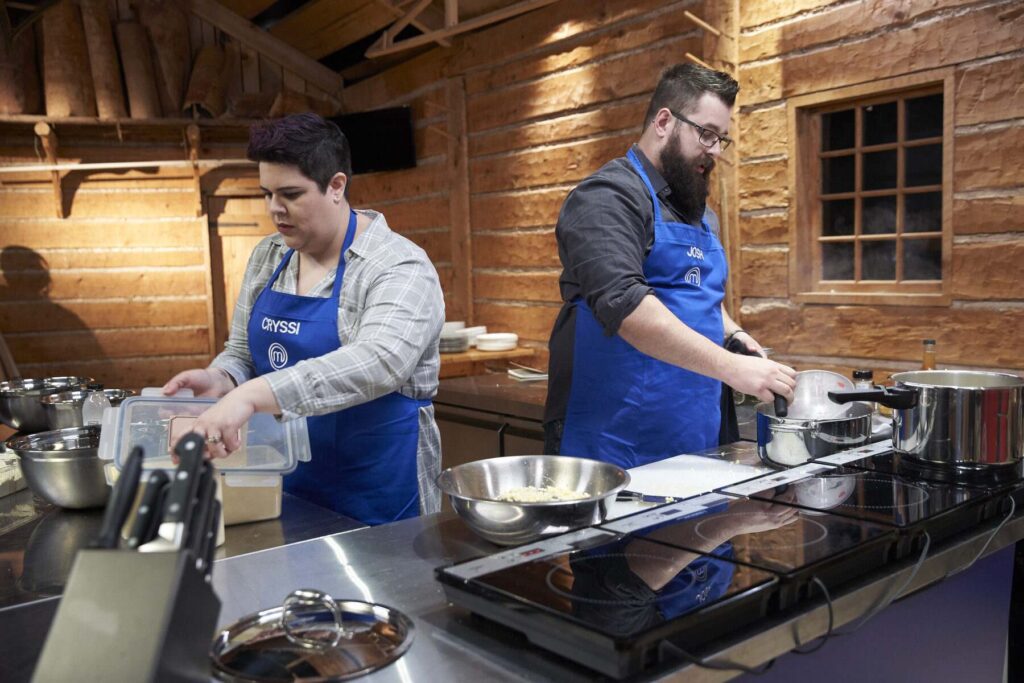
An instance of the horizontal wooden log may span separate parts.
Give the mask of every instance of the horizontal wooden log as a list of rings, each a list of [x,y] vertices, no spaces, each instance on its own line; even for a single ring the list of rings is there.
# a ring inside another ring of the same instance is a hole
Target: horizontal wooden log
[[[788,120],[787,109],[784,105],[770,107],[739,113],[737,117],[739,128],[739,151],[742,159],[788,153]]]
[[[0,220],[0,228],[8,245],[29,245],[36,250],[51,248],[99,248],[106,247],[129,248],[164,247],[187,248],[199,248],[206,237],[204,228],[193,218],[162,221],[149,221],[117,220],[113,218],[109,221]],[[0,192],[0,204],[5,206],[4,197]]]
[[[490,268],[515,267],[560,267],[553,227],[551,230],[524,232],[502,232],[474,233],[472,239],[472,262],[475,267]]]
[[[445,227],[449,226],[449,201],[447,196],[441,195],[400,202],[368,207],[381,212],[385,217],[390,228],[400,233],[412,230],[418,230],[430,228]]]
[[[997,242],[955,244],[952,251],[952,295],[958,299],[997,300],[1015,300],[1024,299],[1024,287],[1021,282],[1021,275],[1024,271],[1024,241],[1001,240]]]
[[[916,22],[904,30],[878,33],[866,39],[838,44],[822,49],[794,54],[784,59],[739,66],[740,104],[747,105],[866,82],[1002,54],[1018,42],[1021,18],[1006,22],[998,17],[1013,4],[1009,1],[989,6],[968,13],[948,13],[935,20]]]
[[[741,63],[790,53],[819,45],[850,38],[851,34],[860,35],[882,30],[900,30],[913,21],[932,15],[938,10],[954,8],[963,4],[962,0],[927,0],[923,2],[893,2],[889,0],[866,0],[858,3],[836,4],[799,19],[744,34],[739,43]]]
[[[471,225],[474,230],[484,230],[510,228],[551,227],[555,225],[561,205],[569,192],[569,188],[547,188],[537,191],[481,195],[471,196]]]
[[[529,150],[512,154],[470,160],[470,189],[475,193],[528,188],[582,180],[611,160],[624,155],[637,137],[635,133],[606,137],[536,150]]]
[[[158,292],[184,296],[206,294],[207,269],[202,265],[189,268],[128,269],[22,270],[11,270],[6,268],[0,276],[0,301],[29,301],[46,300],[57,302],[66,299],[104,298],[114,294],[120,297],[145,296]]]
[[[753,249],[741,248],[739,269],[740,287],[744,296],[757,297],[788,297],[789,267],[789,248],[783,248]]]
[[[479,271],[474,268],[473,279],[473,293],[476,298],[514,301],[561,302],[558,284],[559,271],[533,272],[509,272]]]
[[[526,53],[569,42],[576,36],[584,36],[593,31],[635,18],[651,9],[650,1],[622,0],[564,0],[536,12],[531,12],[507,21],[487,30],[468,34],[454,45],[448,73],[457,73],[505,61],[510,53]],[[687,8],[694,8],[699,3],[693,2],[674,3],[674,8],[680,13]]]
[[[775,21],[830,4],[832,0],[761,0],[757,2],[740,3],[739,21],[742,28],[748,28]]]
[[[0,303],[0,328],[5,332],[38,332],[61,330],[174,326],[199,326],[208,324],[207,300],[203,297],[173,299],[167,298],[146,300],[138,299],[68,302],[60,304],[33,302]]]
[[[1024,329],[1024,306],[930,307],[838,306],[800,306],[788,304],[745,306],[740,309],[744,328],[757,331],[757,336],[782,354],[869,358],[884,358],[903,361],[920,361],[920,339],[937,338],[939,362],[990,367],[1012,367],[1021,363],[1019,343],[1007,330]]]
[[[71,359],[37,364],[28,364],[18,367],[24,377],[64,376],[90,376],[108,387],[130,389],[138,391],[146,387],[160,387],[176,374],[182,371],[198,367],[206,367],[210,359],[208,355],[192,355],[188,356],[171,356],[152,358],[127,358],[85,361]]]
[[[956,75],[955,120],[957,125],[969,125],[999,121],[1024,116],[1024,57],[1019,57],[966,67],[958,68]]]
[[[1003,187],[1020,187],[1024,179],[1019,171],[1024,163],[1024,119],[1020,125],[1015,125],[997,130],[993,129],[970,134],[957,136],[954,148],[954,187],[956,192]]]
[[[785,206],[788,202],[788,171],[786,158],[769,161],[745,163],[739,165],[737,187],[740,211],[746,211]]]
[[[152,356],[206,354],[209,344],[207,327],[120,329],[54,331],[42,333],[8,334],[5,339],[19,365],[58,362],[70,360],[81,361]]]
[[[410,198],[439,193],[448,189],[448,179],[445,164],[430,164],[407,170],[366,174],[353,179],[350,190],[352,203],[357,206],[372,207],[375,202]]]
[[[476,300],[474,304],[474,324],[487,326],[489,332],[514,332],[519,335],[521,341],[547,342],[560,306],[551,304],[542,305],[505,304],[498,302]]]
[[[644,97],[632,98],[620,103],[613,103],[599,109],[578,114],[574,113],[536,123],[520,125],[510,129],[494,131],[472,136],[469,141],[469,153],[471,158],[483,155],[525,149],[554,142],[573,140],[582,140],[593,135],[632,128],[639,137],[643,115],[648,105],[648,97]]]
[[[70,202],[70,210],[67,215],[73,218],[98,217],[119,218],[190,216],[195,214],[195,194],[187,189],[172,188],[162,192],[146,191],[136,193],[109,191],[82,190],[69,197],[69,191],[65,190],[65,206]],[[0,204],[3,208],[3,217],[36,217],[42,214],[41,208],[43,201],[52,207],[53,193],[52,188],[48,190],[13,190],[0,189]]]
[[[984,197],[956,198],[953,203],[953,226],[955,234],[1018,232],[1024,232],[1024,193],[1011,195]]]
[[[30,269],[42,266],[52,271],[74,268],[89,269],[147,267],[178,267],[205,266],[204,253],[201,248],[156,247],[144,249],[127,249],[115,247],[96,249],[44,249],[34,250],[26,248],[22,250],[8,246],[3,253],[3,263],[5,271],[24,269]]]
[[[594,31],[576,34],[536,52],[523,54],[519,45],[515,47],[518,59],[483,70],[468,72],[466,78],[466,91],[470,96],[499,89],[523,81],[532,80],[556,72],[575,68],[625,52],[646,48],[659,41],[686,35],[697,37],[697,30],[680,10],[659,13],[656,17],[646,18],[647,13],[665,6],[656,0],[642,0],[636,3],[637,10],[645,13],[634,21],[624,22],[616,31]],[[594,14],[592,9],[586,14]]]
[[[467,98],[467,120],[470,132],[478,132],[535,118],[554,115],[650,92],[656,84],[661,70],[665,65],[665,54],[700,53],[700,42],[699,38],[683,38],[666,42],[662,49],[636,52],[617,55],[605,61],[568,72],[560,72],[540,79]]]
[[[747,213],[740,213],[738,219],[741,245],[754,244],[780,244],[789,242],[789,218],[788,209],[772,209],[761,212]]]
[[[404,63],[398,68],[388,69],[375,77],[366,79],[345,87],[341,94],[345,111],[363,111],[392,105],[397,102],[405,101],[409,93],[427,83],[433,83],[443,80],[446,76],[445,68],[452,56],[445,50],[431,50]]]

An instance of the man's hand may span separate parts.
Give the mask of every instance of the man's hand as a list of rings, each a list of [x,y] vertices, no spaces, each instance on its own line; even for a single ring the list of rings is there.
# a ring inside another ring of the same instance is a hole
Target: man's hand
[[[774,399],[773,393],[782,396],[789,404],[793,401],[796,382],[796,371],[791,367],[757,356],[746,356],[730,353],[729,364],[725,370],[723,381],[732,388],[743,393],[755,396],[761,401],[770,402]]]

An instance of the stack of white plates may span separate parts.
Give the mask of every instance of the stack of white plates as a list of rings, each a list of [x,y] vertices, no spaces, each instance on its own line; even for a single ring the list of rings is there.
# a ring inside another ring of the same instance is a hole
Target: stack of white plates
[[[488,332],[486,326],[473,326],[475,327],[464,328],[462,331],[468,338],[470,346],[475,346],[477,337]]]
[[[479,351],[504,351],[516,349],[518,342],[518,335],[511,333],[487,333],[476,336],[476,346]]]
[[[439,351],[442,353],[455,353],[467,351],[469,347],[469,337],[465,334],[463,330],[453,330],[455,331],[442,332],[439,342]]]

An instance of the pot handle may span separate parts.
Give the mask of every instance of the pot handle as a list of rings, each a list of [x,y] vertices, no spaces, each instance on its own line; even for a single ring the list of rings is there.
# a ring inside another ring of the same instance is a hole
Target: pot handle
[[[918,402],[918,392],[912,389],[880,387],[872,390],[828,391],[829,398],[836,403],[843,404],[858,401],[868,401],[875,402],[890,408],[898,410],[914,408]]]

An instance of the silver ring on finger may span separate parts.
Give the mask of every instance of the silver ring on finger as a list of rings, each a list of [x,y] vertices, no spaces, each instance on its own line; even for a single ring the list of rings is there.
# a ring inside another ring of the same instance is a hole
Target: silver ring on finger
[[[215,435],[210,435],[206,437],[206,443],[211,444],[217,444],[222,442],[222,436],[218,434],[213,434]]]

